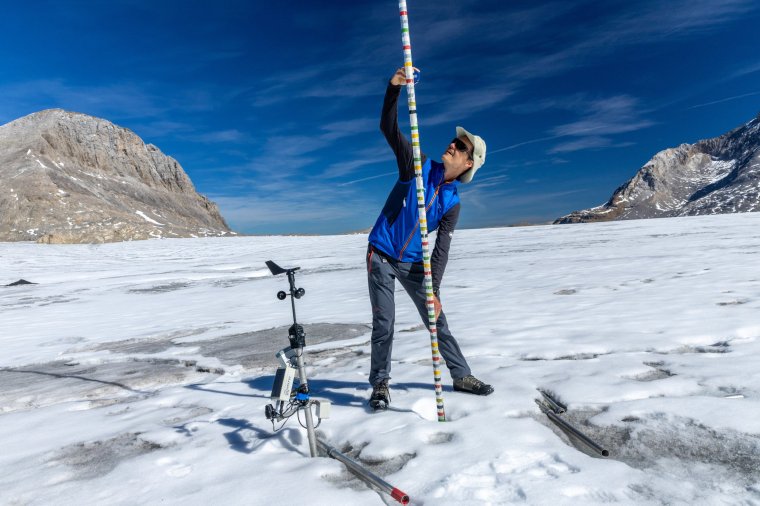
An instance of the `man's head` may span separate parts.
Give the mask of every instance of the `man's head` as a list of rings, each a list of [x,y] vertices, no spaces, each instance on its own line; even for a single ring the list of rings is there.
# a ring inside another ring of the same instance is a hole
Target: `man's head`
[[[442,160],[446,169],[446,173],[447,179],[457,179],[463,183],[469,183],[472,179],[475,173],[485,163],[486,146],[481,137],[472,134],[460,127],[456,127],[457,137],[451,141],[447,149],[442,156]]]

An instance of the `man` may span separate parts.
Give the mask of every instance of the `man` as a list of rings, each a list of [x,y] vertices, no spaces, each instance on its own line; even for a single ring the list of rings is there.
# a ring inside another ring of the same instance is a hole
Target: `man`
[[[395,315],[394,289],[397,278],[414,302],[424,322],[428,325],[421,242],[412,146],[399,130],[397,108],[400,91],[406,80],[404,69],[398,69],[388,84],[383,107],[380,127],[396,157],[400,177],[391,192],[369,236],[367,259],[369,290],[373,313],[373,321],[370,381],[374,389],[369,404],[375,410],[387,408],[390,402],[389,386]],[[457,137],[453,139],[441,157],[442,163],[432,161],[422,154],[422,168],[425,191],[428,231],[438,230],[435,247],[431,257],[432,279],[435,298],[436,324],[440,352],[454,381],[454,390],[480,395],[489,395],[494,389],[473,376],[456,340],[449,330],[445,316],[441,310],[439,291],[454,230],[458,220],[460,208],[457,184],[470,182],[485,160],[486,146],[481,138],[457,126]]]

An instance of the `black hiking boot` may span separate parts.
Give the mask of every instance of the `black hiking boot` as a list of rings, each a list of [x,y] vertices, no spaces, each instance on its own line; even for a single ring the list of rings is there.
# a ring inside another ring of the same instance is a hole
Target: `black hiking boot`
[[[388,380],[384,379],[374,385],[372,394],[369,403],[370,407],[375,411],[379,411],[386,410],[390,403],[390,396],[388,384]]]
[[[455,378],[453,386],[455,391],[470,393],[483,396],[490,395],[494,391],[493,387],[477,379],[473,375],[469,375],[462,378],[456,379]]]

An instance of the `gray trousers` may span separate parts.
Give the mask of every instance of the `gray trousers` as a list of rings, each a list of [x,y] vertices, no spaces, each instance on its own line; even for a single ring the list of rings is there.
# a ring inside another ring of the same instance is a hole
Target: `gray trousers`
[[[394,334],[395,312],[395,280],[398,279],[415,304],[426,326],[429,327],[426,302],[427,297],[424,285],[424,272],[422,263],[399,262],[383,256],[370,246],[367,252],[367,265],[369,292],[373,316],[373,327],[371,339],[371,369],[369,377],[370,384],[374,385],[383,379],[390,379],[392,346]],[[446,364],[453,380],[469,375],[471,372],[456,340],[449,330],[445,316],[442,310],[436,323],[439,351]]]

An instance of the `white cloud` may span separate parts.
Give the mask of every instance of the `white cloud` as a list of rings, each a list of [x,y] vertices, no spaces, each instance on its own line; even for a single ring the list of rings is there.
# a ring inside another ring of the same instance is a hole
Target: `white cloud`
[[[203,134],[190,136],[191,140],[203,143],[217,143],[240,142],[246,139],[247,135],[236,129],[230,129],[228,130],[207,132]]]

